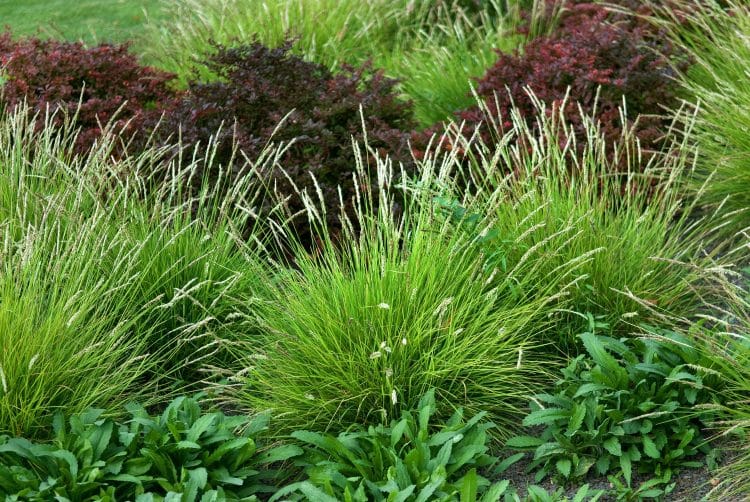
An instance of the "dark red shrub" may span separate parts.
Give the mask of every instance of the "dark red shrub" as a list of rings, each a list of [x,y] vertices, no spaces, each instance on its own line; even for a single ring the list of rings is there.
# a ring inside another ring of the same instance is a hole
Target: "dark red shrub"
[[[639,17],[612,12],[595,3],[572,1],[563,13],[553,36],[531,40],[524,49],[511,55],[500,53],[497,61],[478,82],[477,91],[492,114],[503,117],[501,128],[508,127],[512,103],[533,127],[537,109],[526,91],[527,87],[552,110],[565,104],[566,116],[571,122],[581,145],[585,144],[585,134],[578,108],[579,103],[585,115],[595,114],[607,139],[612,142],[619,138],[623,127],[619,110],[625,97],[630,120],[640,116],[636,133],[645,151],[658,149],[665,125],[664,119],[655,115],[663,114],[663,107],[676,105],[677,89],[672,79],[675,55],[665,36]],[[457,114],[457,118],[466,122],[470,132],[479,126],[481,137],[490,142],[503,131],[491,130],[480,107],[476,106]],[[624,7],[638,4],[629,0],[621,0]],[[563,101],[569,91],[569,101]]]
[[[184,147],[189,148],[199,143],[205,145],[221,126],[223,132],[217,137],[218,153],[210,172],[197,172],[193,180],[212,179],[220,165],[239,175],[245,167],[241,159],[232,159],[233,140],[245,156],[254,160],[270,140],[283,143],[294,141],[279,161],[287,176],[279,168],[265,174],[267,183],[289,197],[289,210],[298,212],[303,206],[292,185],[305,190],[317,201],[312,175],[317,179],[327,204],[328,227],[335,229],[340,227],[337,186],[341,186],[344,200],[349,200],[354,193],[352,174],[356,166],[352,138],[361,143],[364,138],[360,113],[362,107],[368,143],[371,147],[388,154],[396,161],[408,162],[411,157],[407,142],[408,132],[415,127],[411,104],[398,99],[395,89],[397,82],[370,67],[348,68],[336,76],[323,66],[305,61],[289,52],[291,41],[278,48],[269,48],[255,42],[238,48],[216,47],[217,51],[204,64],[218,79],[211,82],[192,81],[185,95],[168,110],[159,129],[160,138],[175,137],[180,131]],[[301,224],[297,229],[299,234],[307,234]],[[283,127],[276,127],[286,117]]]
[[[14,40],[8,31],[0,35],[0,65],[2,77],[2,102],[11,109],[26,100],[31,110],[44,114],[48,106],[51,111],[60,110],[71,116],[78,112],[75,125],[81,129],[76,145],[79,153],[86,151],[101,134],[100,124],[105,125],[116,115],[118,129],[131,120],[130,132],[139,130],[147,113],[156,113],[161,104],[174,98],[174,93],[169,86],[172,75],[139,64],[135,56],[129,54],[127,45],[101,45],[88,49],[80,43],[29,38]],[[58,122],[62,121],[62,116],[57,116]]]

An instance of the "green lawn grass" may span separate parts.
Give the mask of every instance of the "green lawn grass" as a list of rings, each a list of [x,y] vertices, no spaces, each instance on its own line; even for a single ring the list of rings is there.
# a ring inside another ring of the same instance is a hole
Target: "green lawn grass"
[[[107,42],[123,42],[132,38],[137,42],[141,35],[147,17],[158,18],[164,15],[160,7],[160,0],[79,0],[75,2],[68,0],[0,0],[0,19],[3,26],[8,26],[15,35],[36,35],[82,41],[88,44]]]

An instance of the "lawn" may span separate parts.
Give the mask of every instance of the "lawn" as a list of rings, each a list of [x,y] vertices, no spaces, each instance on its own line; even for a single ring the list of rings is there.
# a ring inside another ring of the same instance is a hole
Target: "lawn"
[[[750,155],[750,49],[750,9],[745,2],[698,0],[585,2],[577,0],[174,0],[83,2],[33,1],[0,4],[0,16],[12,28],[0,36],[0,500],[364,501],[551,502],[750,500]]]
[[[160,10],[160,0],[82,0],[72,3],[67,0],[3,0],[0,4],[0,18],[5,26],[9,26],[15,35],[41,35],[70,40],[81,40],[89,44],[108,42],[121,42],[142,37],[147,15],[154,19],[162,19],[165,14]]]

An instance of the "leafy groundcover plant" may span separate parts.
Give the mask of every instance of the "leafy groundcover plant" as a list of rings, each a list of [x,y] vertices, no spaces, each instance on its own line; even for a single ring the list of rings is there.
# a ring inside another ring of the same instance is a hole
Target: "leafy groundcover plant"
[[[196,399],[181,397],[171,402],[160,416],[150,416],[141,406],[128,406],[129,418],[123,422],[115,422],[102,416],[103,410],[91,409],[79,415],[71,416],[67,425],[61,413],[54,420],[54,437],[50,443],[37,443],[21,438],[0,437],[0,494],[12,500],[44,500],[99,501],[136,500],[140,501],[171,500],[197,501],[258,500],[257,495],[276,491],[272,484],[279,473],[272,465],[303,453],[300,448],[291,444],[259,450],[254,439],[268,428],[268,417],[227,417],[219,412],[207,413],[202,411]]]
[[[306,445],[305,455],[295,462],[303,467],[309,479],[289,486],[276,493],[270,500],[283,500],[285,496],[295,492],[305,495],[309,500],[328,501],[346,500],[359,501],[411,500],[424,501],[431,500],[496,501],[508,487],[508,481],[492,484],[477,472],[490,466],[498,460],[488,454],[490,436],[486,433],[494,425],[483,421],[484,413],[478,414],[468,420],[464,420],[462,410],[458,410],[443,424],[431,423],[436,407],[434,390],[430,390],[421,399],[415,411],[406,411],[388,426],[380,425],[348,431],[335,436],[307,431],[295,431],[291,436]]]
[[[677,468],[702,466],[703,462],[695,459],[697,454],[711,452],[701,432],[708,422],[698,409],[712,402],[714,391],[708,383],[718,383],[719,377],[715,370],[703,366],[707,360],[700,349],[692,346],[691,339],[672,332],[652,331],[653,338],[615,340],[589,331],[580,336],[587,353],[576,358],[565,368],[553,394],[539,394],[531,398],[531,413],[523,420],[524,426],[544,426],[544,431],[538,436],[517,436],[507,441],[509,447],[533,450],[533,459],[528,468],[539,480],[549,475],[564,481],[582,479],[592,471],[599,475],[618,474],[624,478],[624,486],[630,486],[633,472],[651,475],[657,479],[643,495],[663,493],[657,485],[669,482],[672,474]]]

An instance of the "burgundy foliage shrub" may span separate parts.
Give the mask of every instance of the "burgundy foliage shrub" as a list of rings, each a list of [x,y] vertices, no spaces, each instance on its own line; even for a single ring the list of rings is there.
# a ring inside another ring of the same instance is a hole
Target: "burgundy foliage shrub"
[[[305,61],[290,53],[291,41],[278,48],[269,48],[257,42],[231,49],[219,45],[204,65],[219,78],[210,82],[192,81],[185,95],[168,110],[158,130],[164,141],[180,133],[185,147],[189,148],[199,143],[205,145],[211,136],[217,138],[218,152],[210,172],[197,172],[193,180],[213,179],[220,165],[237,176],[246,168],[242,155],[233,157],[233,142],[248,159],[255,159],[269,142],[293,142],[279,162],[280,167],[263,174],[268,185],[289,196],[288,207],[294,213],[304,208],[293,186],[317,198],[312,175],[318,181],[327,205],[327,223],[334,231],[341,226],[337,186],[341,186],[344,201],[349,201],[355,192],[351,176],[356,166],[352,138],[361,143],[364,138],[360,106],[363,112],[368,144],[381,153],[388,153],[394,161],[410,162],[411,154],[407,144],[408,134],[415,126],[411,104],[398,98],[395,88],[397,82],[368,66],[344,69],[342,73],[334,75],[323,66]],[[309,238],[301,218],[296,230],[303,238]]]
[[[572,124],[580,148],[585,142],[585,134],[578,104],[586,115],[595,114],[608,141],[619,139],[623,126],[619,109],[625,96],[629,121],[639,116],[636,133],[645,151],[658,150],[666,123],[658,115],[677,102],[677,88],[672,80],[673,73],[672,64],[685,65],[664,36],[642,18],[614,12],[597,4],[573,0],[562,14],[557,28],[551,37],[538,38],[529,42],[522,52],[511,54],[500,53],[497,61],[477,83],[477,91],[492,115],[504,118],[498,125],[502,129],[510,127],[510,111],[513,103],[533,128],[537,111],[527,92],[527,86],[551,111],[565,105],[565,115]],[[481,137],[489,143],[503,132],[491,129],[479,105],[457,113],[457,120],[466,122],[468,135],[479,127]],[[620,0],[622,7],[636,7],[644,14],[643,8],[631,0]],[[563,101],[569,91],[569,101]]]
[[[78,154],[87,151],[101,133],[100,123],[103,127],[116,115],[115,127],[119,130],[130,121],[127,131],[138,132],[149,114],[157,114],[161,105],[173,99],[175,94],[169,85],[173,75],[139,64],[135,56],[129,54],[127,45],[114,45],[104,44],[88,49],[80,43],[26,38],[15,41],[7,31],[0,35],[0,71],[2,86],[2,103],[11,110],[25,100],[32,112],[45,113],[48,107],[50,111],[60,110],[71,117],[78,112],[75,125],[81,129],[76,146]],[[57,115],[56,120],[60,123],[64,118]]]

